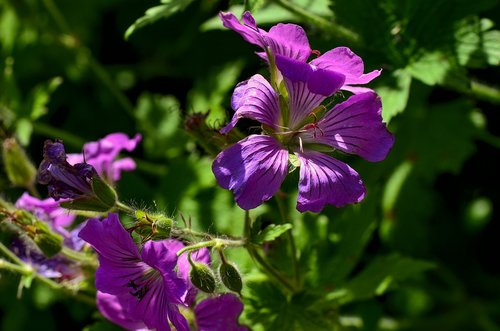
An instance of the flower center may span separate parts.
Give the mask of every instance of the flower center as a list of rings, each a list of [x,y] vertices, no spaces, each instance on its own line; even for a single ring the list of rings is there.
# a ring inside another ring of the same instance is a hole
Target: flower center
[[[148,270],[142,275],[134,279],[129,280],[127,287],[131,288],[130,294],[135,297],[140,301],[145,296],[152,286],[157,280],[161,278],[161,274],[155,269]]]

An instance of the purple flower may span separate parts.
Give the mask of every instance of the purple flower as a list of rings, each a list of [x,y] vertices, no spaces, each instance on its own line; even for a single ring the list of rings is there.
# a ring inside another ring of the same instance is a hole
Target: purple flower
[[[249,328],[238,325],[238,318],[243,309],[243,305],[240,300],[235,294],[227,293],[219,296],[206,299],[197,304],[194,309],[196,322],[199,331],[217,331],[221,330],[228,331],[245,331]]]
[[[90,182],[93,176],[97,175],[95,169],[90,165],[86,163],[78,163],[71,166],[67,161],[64,146],[61,141],[56,140],[55,142],[47,140],[44,145],[44,158],[39,167],[38,172],[38,181],[42,184],[48,185],[48,189],[49,195],[57,201],[62,198],[74,199],[94,196]]]
[[[131,171],[135,169],[136,165],[133,159],[128,157],[117,159],[119,153],[125,150],[130,152],[134,150],[142,138],[140,134],[136,134],[133,138],[129,139],[127,135],[123,133],[112,133],[97,141],[89,142],[84,145],[83,150],[83,154],[67,154],[67,161],[72,165],[85,162],[93,166],[99,175],[112,183],[118,181],[121,177],[121,171]]]
[[[359,93],[371,91],[367,88],[356,86],[354,85],[365,84],[369,82],[380,75],[381,70],[377,70],[364,74],[364,64],[361,58],[354,53],[347,47],[337,47],[327,52],[308,63],[306,63],[312,52],[305,32],[300,26],[293,24],[278,24],[274,26],[267,32],[257,27],[256,23],[250,12],[247,11],[243,14],[241,22],[231,13],[219,13],[224,26],[233,30],[238,33],[248,42],[261,47],[264,51],[269,48],[272,54],[276,57],[280,56],[286,59],[281,62],[288,61],[292,63],[298,62],[303,64],[301,70],[295,73],[298,75],[308,72],[321,71],[331,72],[330,75],[336,75],[344,78],[339,89],[346,90],[355,93]],[[265,52],[258,53],[261,58],[268,59]],[[320,86],[327,85],[327,82],[322,82]]]
[[[32,197],[29,193],[25,192],[16,202],[16,207],[22,209],[29,211],[39,219],[49,223],[55,230],[61,234],[67,233],[66,227],[70,226],[76,217],[77,216],[60,207],[58,202],[51,198],[41,200],[35,197]]]
[[[194,309],[194,314],[197,331],[245,331],[249,328],[238,325],[238,318],[243,309],[243,305],[237,296],[233,294],[228,293],[206,299],[197,304]],[[106,318],[115,323],[128,330],[135,331],[148,331],[149,329],[142,321],[132,319],[126,311],[127,299],[123,296],[119,296],[98,292],[97,295],[97,304],[101,312]]]
[[[277,56],[277,65],[282,73],[287,92],[285,96],[286,104],[280,105],[280,96],[262,76],[256,75],[237,85],[232,98],[232,107],[236,111],[231,122],[220,131],[224,133],[232,129],[240,118],[248,118],[262,122],[265,135],[251,135],[223,151],[216,157],[212,169],[220,186],[233,191],[237,204],[244,209],[252,209],[269,199],[276,193],[288,172],[288,165],[291,152],[300,163],[299,194],[296,208],[301,212],[308,211],[319,212],[328,204],[338,207],[361,201],[365,194],[365,188],[357,172],[346,164],[316,150],[321,146],[321,150],[330,149],[358,155],[372,162],[384,160],[393,144],[393,137],[387,130],[381,118],[381,100],[373,91],[355,95],[330,109],[321,105],[326,98],[337,91],[345,80],[341,75],[320,69],[313,69],[307,64]]]
[[[127,231],[122,226],[116,214],[111,213],[102,221],[95,219],[88,219],[86,226],[80,231],[80,237],[91,245],[98,252],[100,265],[96,273],[96,288],[101,292],[115,296],[123,310],[108,318],[112,320],[120,320],[123,312],[128,320],[134,322],[143,322],[147,328],[162,331],[170,330],[169,323],[173,324],[178,331],[189,330],[186,320],[180,312],[177,305],[187,305],[186,301],[190,295],[190,283],[183,277],[186,261],[177,258],[176,252],[184,245],[177,240],[149,241],[139,250]],[[198,254],[193,254],[198,261],[207,263],[209,258],[207,250],[200,250]],[[110,309],[103,306],[102,310]]]

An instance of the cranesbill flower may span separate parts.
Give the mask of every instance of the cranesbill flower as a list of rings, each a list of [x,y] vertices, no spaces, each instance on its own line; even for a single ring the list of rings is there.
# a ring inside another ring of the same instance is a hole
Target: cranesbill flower
[[[276,63],[283,76],[286,90],[281,97],[288,102],[280,103],[280,97],[267,80],[260,75],[256,75],[237,86],[232,98],[232,106],[235,111],[232,121],[220,132],[226,132],[232,129],[240,118],[248,118],[262,122],[263,134],[249,136],[220,153],[215,159],[212,169],[220,186],[233,191],[237,205],[246,210],[254,208],[270,198],[276,193],[288,172],[289,160],[292,154],[300,163],[299,194],[296,208],[301,212],[308,211],[319,212],[328,204],[338,207],[361,201],[365,194],[365,188],[357,172],[346,164],[324,153],[318,152],[328,147],[331,151],[336,150],[351,154],[356,154],[372,162],[384,160],[393,143],[393,137],[387,130],[381,119],[381,100],[373,91],[357,94],[330,109],[321,104],[327,97],[337,92],[344,82],[344,76],[331,71],[311,68],[308,64],[277,55]]]
[[[75,199],[95,196],[94,195],[90,182],[92,178],[97,175],[95,170],[89,163],[78,163],[71,166],[67,161],[64,146],[61,141],[56,140],[55,142],[47,140],[44,145],[44,158],[39,167],[38,172],[38,181],[42,184],[48,185],[48,189],[49,195],[56,201],[62,198]]]
[[[274,26],[267,32],[259,28],[251,14],[248,11],[243,14],[241,22],[231,13],[220,13],[220,17],[224,26],[231,29],[241,35],[245,41],[260,47],[263,51],[256,53],[262,58],[267,59],[266,50],[269,50],[273,56],[282,56],[291,61],[306,62],[312,53],[305,31],[300,26],[293,24],[284,24],[280,23]],[[337,47],[327,52],[308,63],[309,70],[325,70],[333,72],[344,77],[344,81],[340,87],[341,90],[345,90],[355,93],[367,92],[372,90],[357,85],[369,83],[372,80],[380,75],[381,70],[374,70],[364,75],[364,64],[361,58],[358,56],[347,47]]]
[[[245,331],[249,328],[238,325],[238,318],[243,309],[243,305],[239,298],[233,294],[228,293],[205,299],[198,303],[194,308],[194,317],[197,331]],[[102,314],[111,321],[130,331],[150,331],[142,321],[132,319],[127,313],[127,299],[123,296],[117,296],[101,292],[97,292],[97,304]]]
[[[133,171],[136,167],[136,163],[131,157],[118,158],[119,154],[124,150],[130,152],[134,150],[142,138],[140,134],[136,134],[133,138],[129,138],[125,133],[112,133],[97,141],[88,142],[84,145],[82,154],[67,154],[67,161],[72,165],[85,162],[93,166],[101,177],[112,183],[118,181],[121,177],[121,171]]]
[[[129,322],[142,322],[147,328],[159,331],[170,331],[169,322],[179,331],[189,330],[186,319],[179,311],[178,305],[186,305],[186,300],[190,294],[190,285],[183,276],[182,266],[178,265],[177,251],[184,246],[178,240],[149,241],[139,250],[129,234],[122,226],[116,214],[111,213],[102,221],[95,219],[88,219],[86,226],[80,231],[80,237],[91,245],[97,252],[99,256],[99,268],[97,269],[95,285],[100,292],[115,296],[123,310],[110,317],[112,321],[120,319],[123,312]],[[201,262],[207,262],[208,253],[200,250],[200,256],[193,255]],[[103,306],[102,310],[108,309]]]

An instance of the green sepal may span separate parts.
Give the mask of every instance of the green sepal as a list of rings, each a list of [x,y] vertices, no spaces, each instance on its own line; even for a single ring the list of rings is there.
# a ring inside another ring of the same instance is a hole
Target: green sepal
[[[108,210],[115,206],[117,199],[117,195],[115,190],[108,184],[98,176],[94,176],[91,181],[91,187],[93,191],[97,198],[101,201],[103,205],[108,206]]]

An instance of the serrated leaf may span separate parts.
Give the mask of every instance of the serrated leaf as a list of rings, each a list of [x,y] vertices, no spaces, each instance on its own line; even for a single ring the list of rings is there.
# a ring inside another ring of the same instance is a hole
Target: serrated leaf
[[[265,242],[273,241],[274,240],[292,228],[292,224],[288,223],[279,225],[271,224],[259,233],[252,237],[252,242],[259,245]]]
[[[366,299],[377,295],[381,295],[387,291],[393,284],[419,274],[435,267],[435,265],[427,261],[414,259],[394,254],[377,258],[370,264],[342,287],[327,295],[328,299],[336,301],[342,304],[349,302]]]
[[[490,30],[494,25],[492,21],[488,19],[479,19],[475,17],[474,18],[465,20],[460,24],[455,34],[456,42],[456,53],[459,64],[473,68],[480,68],[489,65],[498,66],[500,62],[500,31],[496,30]]]
[[[163,5],[156,6],[151,8],[146,11],[144,16],[138,19],[126,30],[125,35],[125,39],[128,39],[134,32],[143,27],[149,24],[153,23],[162,18],[166,18],[180,11],[184,10],[187,6],[193,2],[193,0],[162,0]]]

